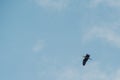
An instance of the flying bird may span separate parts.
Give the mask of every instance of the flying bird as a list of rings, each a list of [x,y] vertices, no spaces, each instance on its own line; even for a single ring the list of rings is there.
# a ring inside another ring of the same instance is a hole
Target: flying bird
[[[89,58],[90,60],[90,55],[89,54],[85,54],[87,55],[83,56],[84,58],[82,63],[84,67],[85,65],[88,60]]]

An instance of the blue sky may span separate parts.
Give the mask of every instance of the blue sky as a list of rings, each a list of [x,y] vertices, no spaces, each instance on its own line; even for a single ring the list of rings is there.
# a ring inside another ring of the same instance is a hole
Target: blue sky
[[[120,14],[120,0],[1,0],[0,3],[0,61],[0,80],[120,80],[120,63],[119,65],[120,57]],[[91,54],[92,61],[91,59],[84,68],[82,65],[82,56],[87,53]]]

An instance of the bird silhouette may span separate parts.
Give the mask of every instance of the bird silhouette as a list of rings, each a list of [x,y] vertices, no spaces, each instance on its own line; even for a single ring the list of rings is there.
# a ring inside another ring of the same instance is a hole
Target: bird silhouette
[[[89,58],[90,60],[90,55],[88,54],[87,53],[84,57],[83,62],[82,63],[84,67],[85,65],[88,60]]]

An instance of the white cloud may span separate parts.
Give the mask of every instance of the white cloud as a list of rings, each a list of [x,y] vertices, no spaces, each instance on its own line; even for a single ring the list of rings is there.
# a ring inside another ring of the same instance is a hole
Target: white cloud
[[[104,2],[104,0],[91,0],[90,2],[90,6],[93,7],[95,7]]]
[[[38,69],[39,73],[38,74],[40,80],[120,80],[120,68],[116,69],[111,69],[112,66],[107,68],[107,65],[105,68],[101,68],[102,64],[98,63],[100,62],[94,62],[96,61],[87,64],[86,66],[78,65],[76,65],[73,63],[67,64],[65,65],[60,63],[58,58],[54,57],[56,58],[46,56],[46,57],[44,58],[47,59],[47,63],[45,59],[45,62],[43,60],[43,63],[41,62]],[[75,58],[76,59],[72,59],[75,61],[79,64],[79,60]]]
[[[120,7],[120,0],[91,0],[90,2],[90,6],[95,7],[100,5],[100,4],[109,6],[110,7]]]
[[[69,5],[69,1],[67,0],[36,0],[36,1],[41,7],[49,10],[50,9],[56,10],[60,11],[64,9]]]
[[[113,44],[118,47],[120,47],[120,35],[116,32],[113,30],[109,28],[101,27],[94,27],[92,28],[88,31],[86,32],[83,38],[83,41],[86,42],[90,41],[94,39],[98,39],[97,38],[101,40],[103,40],[111,44]]]
[[[40,74],[38,75],[40,75],[40,79],[45,80],[50,80],[48,79],[57,80],[119,80],[120,78],[120,69],[117,69],[113,70],[110,72],[104,69],[104,70],[100,68],[100,64],[96,63],[92,63],[90,64],[89,64],[83,67],[84,66],[78,66],[80,67],[76,66],[72,66],[72,67],[68,65],[69,66],[63,66],[65,67],[55,69],[53,68],[45,69],[45,71],[44,71]],[[50,67],[49,65],[48,67]]]
[[[93,63],[84,67],[66,67],[60,72],[62,73],[58,73],[56,77],[56,80],[119,80],[120,78],[120,77],[119,74],[120,76],[119,69],[118,70],[114,70],[114,72],[108,73],[106,69],[106,71],[101,69],[99,65],[95,63]]]
[[[78,71],[75,69],[74,68],[70,68],[68,67],[62,70],[62,71],[56,75],[56,80],[78,80],[79,78],[78,78],[78,75],[79,74]],[[77,78],[78,78],[78,79]]]
[[[38,52],[42,50],[45,46],[44,41],[42,40],[38,40],[35,44],[33,48],[34,53],[35,52]]]
[[[113,80],[120,80],[120,69],[116,72],[115,77],[115,79]]]
[[[107,0],[109,6],[120,7],[120,0]]]

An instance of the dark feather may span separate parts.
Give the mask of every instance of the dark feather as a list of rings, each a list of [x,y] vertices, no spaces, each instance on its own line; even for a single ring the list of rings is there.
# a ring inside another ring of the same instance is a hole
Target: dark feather
[[[83,66],[85,66],[85,65],[88,60],[90,56],[91,55],[87,54],[86,55],[83,60],[83,64],[82,62]]]

